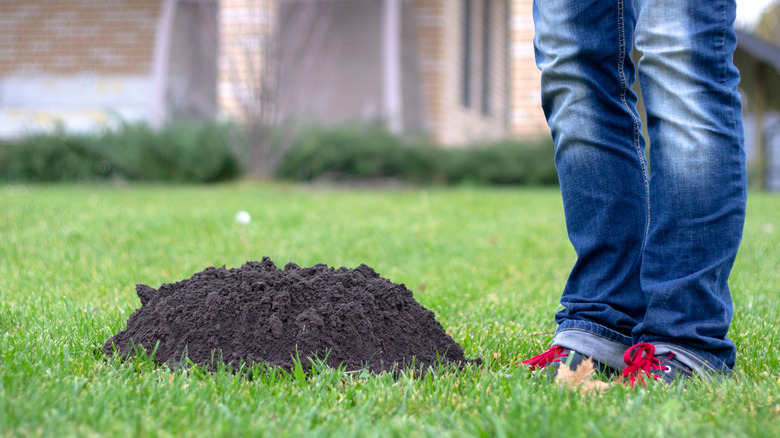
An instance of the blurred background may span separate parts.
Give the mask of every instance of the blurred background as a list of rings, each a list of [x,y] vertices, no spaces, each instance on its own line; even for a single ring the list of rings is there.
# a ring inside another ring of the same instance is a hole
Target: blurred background
[[[114,0],[106,3],[83,0],[1,0],[0,5],[0,144],[17,144],[27,137],[55,132],[59,135],[103,135],[97,142],[107,143],[106,131],[134,128],[136,138],[142,124],[146,136],[181,122],[227,125],[240,134],[243,155],[236,160],[250,165],[243,171],[261,178],[276,176],[294,148],[300,149],[302,126],[318,126],[320,139],[323,127],[368,126],[399,139],[401,149],[423,144],[452,149],[489,144],[537,145],[550,139],[540,104],[539,73],[534,63],[531,0]],[[780,4],[775,0],[738,0],[739,46],[734,60],[742,74],[747,148],[753,186],[780,191]],[[116,155],[95,157],[95,173],[133,175]],[[7,155],[0,163],[7,171],[22,159]],[[314,178],[311,170],[292,169],[289,174]],[[516,159],[499,152],[486,161]],[[430,179],[448,179],[446,170]],[[515,181],[507,176],[498,182]]]

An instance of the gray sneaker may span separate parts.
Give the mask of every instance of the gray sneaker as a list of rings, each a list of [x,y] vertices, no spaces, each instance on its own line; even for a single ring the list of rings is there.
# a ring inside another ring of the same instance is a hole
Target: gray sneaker
[[[659,380],[667,384],[671,384],[678,379],[688,379],[694,375],[695,371],[674,358],[674,352],[664,355],[655,355],[655,347],[649,343],[639,343],[628,348],[624,355],[624,360],[627,366],[622,372],[623,378],[628,380],[631,386],[635,386],[637,382],[645,384],[647,380]]]
[[[554,345],[541,354],[533,357],[522,362],[521,365],[528,365],[531,370],[542,369],[548,369],[552,370],[550,377],[553,378],[557,375],[557,371],[561,363],[565,363],[574,372],[581,363],[587,359],[584,355],[574,350],[565,348],[561,346]],[[599,375],[605,377],[612,377],[618,375],[620,371],[594,360],[593,361],[594,368]]]

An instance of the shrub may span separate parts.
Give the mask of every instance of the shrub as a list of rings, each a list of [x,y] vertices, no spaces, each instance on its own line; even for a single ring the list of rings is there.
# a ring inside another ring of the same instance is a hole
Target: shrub
[[[437,156],[431,147],[425,145],[415,146],[405,143],[399,138],[376,126],[350,126],[332,128],[314,127],[305,130],[295,140],[277,168],[275,174],[278,178],[305,181],[311,181],[317,179],[346,179],[399,178],[414,182],[425,182],[431,180],[436,166]]]
[[[66,133],[60,129],[50,132],[30,135],[0,147],[0,179],[11,181],[41,182],[60,181],[82,181],[118,178],[135,181],[202,182],[213,182],[235,178],[242,173],[242,147],[232,127],[224,124],[181,121],[156,130],[143,123],[122,124],[117,130],[88,134],[78,134]]]
[[[551,141],[541,141],[523,142],[512,140],[504,140],[486,145],[453,150],[449,152],[455,156],[451,161],[452,165],[446,172],[448,183],[455,183],[465,182],[479,184],[506,185],[554,185],[558,182],[556,170],[554,166],[554,150]]]
[[[0,179],[8,181],[18,181],[29,182],[86,181],[104,178],[108,176],[110,166],[94,149],[94,138],[84,135],[70,135],[58,130],[50,133],[39,133],[28,136],[18,141],[0,146]]]
[[[146,124],[124,124],[120,130],[105,133],[100,139],[101,151],[112,165],[112,171],[125,179],[136,181],[205,182],[215,182],[236,178],[243,173],[241,148],[237,143],[238,136],[234,135],[231,127],[223,124],[188,121],[181,121],[156,131]]]
[[[278,178],[305,181],[322,179],[337,180],[347,180],[377,178],[393,178],[414,183],[441,182],[451,184],[465,183],[480,184],[517,184],[552,185],[557,184],[557,174],[554,167],[552,145],[550,141],[523,142],[507,140],[489,144],[450,149],[435,147],[423,142],[414,142],[394,136],[377,126],[357,126],[352,125],[329,128],[313,127],[305,130],[296,138],[275,172]]]
[[[62,130],[31,135],[9,144],[0,145],[0,180],[17,181],[88,181],[118,178],[131,181],[186,182],[214,182],[236,178],[247,170],[242,163],[254,163],[241,131],[232,125],[186,121],[180,121],[156,131],[144,123],[127,123],[113,131],[91,134],[66,134]],[[537,185],[557,184],[557,176],[553,162],[553,148],[550,141],[522,142],[509,140],[460,148],[439,148],[426,142],[392,135],[378,125],[345,125],[334,127],[312,127],[302,130],[281,148],[278,144],[286,137],[277,132],[274,142],[283,155],[274,172],[276,178],[299,181],[379,179],[391,178],[411,183],[483,184],[512,185],[524,184]]]

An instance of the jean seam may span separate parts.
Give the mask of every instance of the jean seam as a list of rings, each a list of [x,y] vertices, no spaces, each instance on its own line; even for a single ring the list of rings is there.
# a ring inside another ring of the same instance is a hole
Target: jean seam
[[[627,46],[625,24],[625,0],[618,0],[617,4],[618,8],[618,43],[619,47],[618,64],[618,72],[620,80],[620,98],[621,104],[632,118],[632,130],[634,146],[639,160],[644,186],[647,212],[644,236],[642,244],[641,252],[643,252],[647,241],[647,236],[649,232],[651,211],[650,208],[650,190],[647,172],[647,168],[641,148],[640,141],[641,132],[638,119],[628,104],[627,99],[628,87],[625,72],[626,52]]]
[[[716,42],[716,46],[717,46],[721,56],[719,58],[720,65],[719,72],[719,82],[722,84],[727,81],[729,66],[727,53],[725,45],[726,35],[728,31],[728,26],[726,18],[726,8],[722,1],[720,4],[720,18],[723,25],[720,33]]]
[[[720,83],[727,83],[728,72],[730,67],[728,50],[726,46],[726,35],[729,31],[729,25],[727,18],[727,7],[721,2],[722,9],[721,12],[721,19],[723,24],[722,31],[720,35],[720,45],[719,43],[721,68],[720,69],[721,76]],[[730,116],[729,121],[732,132],[737,131],[738,122],[737,121],[738,117],[741,117],[741,113],[738,109],[737,99],[738,93],[731,93]],[[743,190],[741,194],[742,203],[747,202],[747,190]],[[744,183],[746,188],[747,183]],[[744,164],[740,164],[742,167]]]

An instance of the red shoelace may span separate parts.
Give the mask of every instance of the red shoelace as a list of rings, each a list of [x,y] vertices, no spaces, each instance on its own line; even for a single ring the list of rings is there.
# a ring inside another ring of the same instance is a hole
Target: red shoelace
[[[668,367],[663,366],[661,360],[655,357],[655,347],[649,343],[639,343],[626,350],[624,354],[624,362],[628,365],[622,372],[623,378],[628,378],[632,387],[638,381],[645,385],[645,378],[649,377],[656,380],[662,377],[655,372],[667,370]],[[673,357],[674,353],[671,353],[664,361]]]
[[[564,352],[564,347],[554,345],[543,353],[526,360],[521,363],[530,366],[531,370],[535,370],[546,366],[552,362],[560,362],[560,358],[568,356],[568,354]]]

